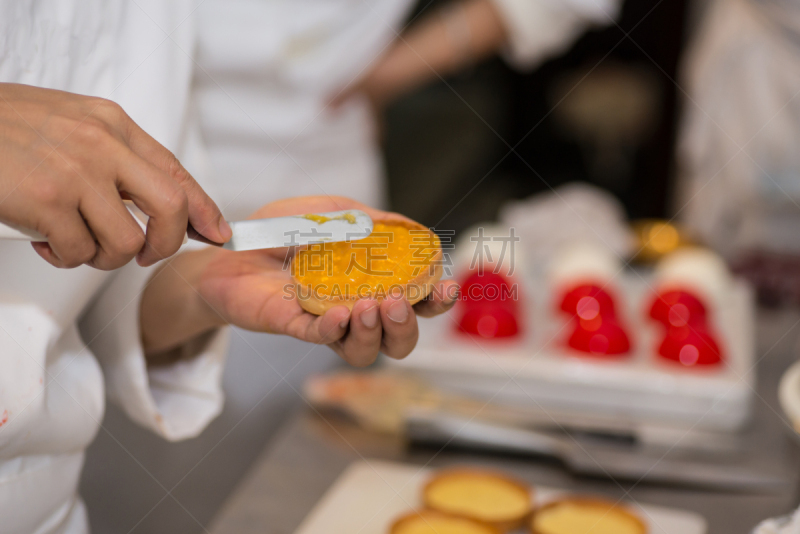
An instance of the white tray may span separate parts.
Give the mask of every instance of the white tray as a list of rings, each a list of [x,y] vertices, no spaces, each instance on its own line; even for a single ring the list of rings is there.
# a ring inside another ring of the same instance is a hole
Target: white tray
[[[612,422],[615,428],[625,423],[660,424],[681,429],[728,431],[740,428],[749,417],[755,379],[754,299],[750,287],[738,279],[725,299],[713,308],[712,322],[726,360],[720,367],[690,369],[664,360],[656,354],[661,327],[647,316],[652,292],[637,274],[627,273],[615,290],[625,299],[618,303],[618,312],[626,325],[632,344],[632,356],[620,361],[603,361],[591,357],[570,355],[565,341],[571,332],[567,316],[557,312],[553,296],[539,284],[529,283],[521,301],[527,305],[524,337],[516,342],[476,339],[455,333],[456,316],[452,313],[420,322],[420,338],[417,348],[403,361],[386,360],[400,368],[421,373],[436,387],[496,403],[522,406],[550,413],[558,420],[560,413],[577,413]]]
[[[431,474],[431,470],[409,465],[372,460],[352,463],[326,493],[294,534],[387,534],[394,520],[420,506],[419,496],[423,485]],[[656,506],[626,503],[627,507],[639,516],[649,527],[648,534],[705,534],[707,527],[703,517],[695,513]],[[551,488],[537,487],[534,493],[535,504],[542,504],[565,493]]]

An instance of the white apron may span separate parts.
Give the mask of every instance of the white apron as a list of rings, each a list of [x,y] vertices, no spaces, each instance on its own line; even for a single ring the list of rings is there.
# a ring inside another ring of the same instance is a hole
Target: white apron
[[[83,534],[89,531],[85,510],[76,492],[85,449],[95,436],[103,417],[105,395],[118,402],[134,420],[171,440],[195,436],[221,409],[220,377],[226,343],[225,332],[216,333],[208,343],[196,349],[198,357],[180,365],[148,371],[141,348],[138,322],[139,296],[150,271],[131,264],[112,274],[83,267],[72,270],[56,270],[36,255],[28,243],[0,241],[0,531],[4,534]],[[187,2],[137,1],[141,9],[121,0],[30,0],[26,1],[0,1],[0,81],[22,83],[112,98],[120,103],[139,124],[181,156],[198,152],[186,149],[193,139],[182,120],[192,63],[164,35],[157,23],[172,33],[176,42],[190,48],[192,41],[191,25],[178,26],[191,10]]]

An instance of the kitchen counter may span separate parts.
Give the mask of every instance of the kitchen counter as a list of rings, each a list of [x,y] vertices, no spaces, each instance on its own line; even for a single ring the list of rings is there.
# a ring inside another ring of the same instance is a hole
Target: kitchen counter
[[[695,511],[707,518],[710,534],[747,534],[758,521],[767,517],[786,513],[798,505],[798,487],[795,483],[790,490],[777,494],[760,494],[721,492],[679,487],[669,487],[643,482],[639,484],[572,476],[558,462],[511,456],[486,455],[463,451],[408,447],[398,438],[367,433],[345,420],[316,412],[306,406],[293,415],[270,443],[215,518],[209,530],[212,534],[291,534],[332,484],[349,464],[362,458],[390,460],[437,467],[458,463],[473,463],[506,470],[531,483],[562,488],[575,492],[603,495],[614,500],[623,497],[627,491],[629,500]],[[777,404],[776,387],[781,374],[796,358],[796,342],[800,319],[797,314],[762,312],[759,316],[759,374],[753,421],[746,431],[748,448],[763,456],[776,459],[796,479],[800,472],[800,441],[792,439],[785,428],[787,424]]]

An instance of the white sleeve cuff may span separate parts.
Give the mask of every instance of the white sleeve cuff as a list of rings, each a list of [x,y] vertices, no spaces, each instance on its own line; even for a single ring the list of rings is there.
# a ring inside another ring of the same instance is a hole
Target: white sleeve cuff
[[[222,409],[224,398],[221,385],[222,373],[229,341],[229,329],[225,328],[213,332],[181,348],[184,358],[173,364],[148,368],[142,347],[139,314],[141,295],[155,268],[141,268],[133,261],[116,272],[81,321],[81,332],[84,339],[99,361],[104,373],[107,397],[122,407],[132,420],[171,441],[196,437]]]
[[[505,54],[507,61],[517,69],[531,69],[549,57],[562,52],[590,26],[611,24],[617,17],[620,6],[620,0],[493,0],[498,11],[505,24],[508,35],[508,47]]]

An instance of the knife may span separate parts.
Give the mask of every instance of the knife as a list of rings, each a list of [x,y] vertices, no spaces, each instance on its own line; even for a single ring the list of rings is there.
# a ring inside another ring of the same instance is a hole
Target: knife
[[[792,481],[784,474],[745,465],[739,460],[725,460],[704,456],[689,457],[671,454],[669,449],[630,446],[622,447],[599,446],[564,433],[538,431],[428,410],[414,410],[406,415],[406,432],[410,442],[441,446],[455,446],[478,450],[559,458],[568,470],[579,475],[607,477],[623,480],[655,482],[734,491],[748,491],[758,493],[778,493],[788,491],[792,486]]]
[[[189,224],[186,238],[235,251],[239,251],[296,246],[363,239],[371,234],[373,227],[372,218],[361,210],[342,210],[342,211],[240,221],[229,223],[233,233],[232,238],[225,244],[216,243],[205,238]],[[23,240],[35,242],[47,242],[46,237],[32,230],[0,224],[0,239]],[[132,204],[126,202],[127,207],[140,227],[146,232],[146,216]]]

